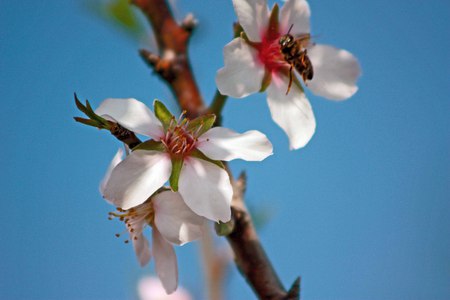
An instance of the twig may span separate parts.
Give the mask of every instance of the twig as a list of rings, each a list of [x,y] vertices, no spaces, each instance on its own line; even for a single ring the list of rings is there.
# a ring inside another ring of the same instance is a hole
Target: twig
[[[113,135],[119,140],[128,145],[129,148],[131,149],[135,147],[141,143],[141,141],[135,134],[135,133],[123,127],[117,123],[111,122],[110,123],[110,131],[112,135]]]
[[[234,192],[232,204],[232,212],[234,223],[234,229],[227,237],[234,252],[236,263],[241,273],[246,279],[260,299],[283,300],[299,299],[299,294],[294,291],[287,292],[284,288],[262,246],[258,237],[249,213],[243,200],[246,187],[246,177],[243,172],[237,181],[233,183]]]
[[[210,113],[212,113],[216,115],[216,125],[221,125],[222,121],[222,110],[225,104],[228,97],[225,95],[223,95],[217,90],[212,102],[208,109]]]
[[[132,0],[132,3],[141,9],[151,23],[159,49],[159,55],[154,54],[146,50],[141,50],[140,53],[142,57],[167,83],[171,89],[181,108],[187,112],[187,116],[191,118],[198,116],[204,109],[204,104],[191,69],[187,53],[187,47],[190,35],[195,25],[193,20],[188,19],[184,21],[183,26],[178,25],[174,19],[168,6],[166,0]]]

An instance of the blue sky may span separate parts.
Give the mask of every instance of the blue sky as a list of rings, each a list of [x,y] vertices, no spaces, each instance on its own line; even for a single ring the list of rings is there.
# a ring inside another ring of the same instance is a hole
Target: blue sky
[[[225,109],[224,124],[238,131],[257,129],[266,133],[274,145],[276,154],[262,163],[234,162],[231,167],[236,174],[245,168],[249,178],[247,200],[251,206],[271,209],[273,218],[260,230],[260,237],[284,284],[288,287],[298,274],[302,276],[303,299],[450,299],[450,121],[450,54],[450,5],[448,1],[388,1],[324,0],[311,2],[313,32],[319,42],[347,49],[359,58],[363,70],[358,93],[346,102],[336,103],[309,95],[319,127],[307,148],[289,152],[287,138],[271,120],[263,93],[240,100],[230,99]],[[148,103],[155,98],[165,99],[173,111],[176,107],[170,92],[139,58],[137,49],[145,45],[128,38],[123,32],[87,11],[80,1],[19,1],[2,0],[0,4],[0,88],[2,94],[0,175],[3,231],[0,240],[0,299],[135,299],[135,283],[141,275],[153,272],[153,264],[140,270],[131,247],[114,238],[114,233],[122,230],[122,225],[107,220],[107,212],[113,209],[98,194],[98,183],[119,145],[109,134],[75,123],[71,117],[79,115],[73,102],[73,92],[97,105],[106,97],[134,97]],[[230,1],[179,1],[178,14],[193,12],[201,24],[192,39],[190,50],[194,71],[205,99],[208,103],[215,92],[214,76],[217,69],[223,66],[222,48],[230,39],[232,22],[236,19]],[[199,245],[191,244],[178,249],[181,284],[201,298]],[[254,299],[253,294],[233,265],[227,283],[227,299]]]

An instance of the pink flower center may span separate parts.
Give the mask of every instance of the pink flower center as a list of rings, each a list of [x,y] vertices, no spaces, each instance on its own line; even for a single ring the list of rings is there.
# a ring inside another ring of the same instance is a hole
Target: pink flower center
[[[286,62],[280,48],[279,39],[281,35],[267,34],[262,37],[261,43],[256,44],[256,48],[258,51],[258,58],[265,67],[269,72],[276,72],[280,69],[286,66]]]
[[[189,120],[184,118],[182,120],[183,114],[182,114],[179,120],[172,119],[170,126],[167,130],[166,135],[160,140],[165,146],[170,155],[174,157],[179,157],[183,158],[189,155],[189,154],[195,147],[197,140],[196,132],[189,129]]]

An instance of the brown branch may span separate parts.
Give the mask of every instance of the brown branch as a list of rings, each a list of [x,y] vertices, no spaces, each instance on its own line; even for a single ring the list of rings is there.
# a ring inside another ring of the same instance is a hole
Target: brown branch
[[[286,291],[276,273],[259,240],[250,215],[243,200],[246,187],[246,178],[244,172],[233,184],[234,192],[232,204],[232,213],[234,224],[234,228],[227,238],[234,252],[236,263],[241,273],[246,279],[260,299],[282,300],[293,299],[299,299],[299,282],[296,281],[290,291]]]
[[[181,27],[174,19],[167,3],[165,0],[132,0],[132,3],[141,9],[151,23],[159,49],[159,55],[154,54],[147,50],[141,50],[140,53],[142,57],[167,83],[171,89],[181,108],[186,111],[188,117],[192,118],[198,116],[204,109],[204,104],[191,69],[187,53],[187,47],[190,35],[195,25],[195,21],[191,16],[184,20]]]
[[[187,52],[188,41],[195,24],[192,17],[185,20],[181,27],[176,23],[165,0],[132,0],[132,3],[140,8],[150,21],[159,47],[160,55],[156,55],[147,50],[141,50],[140,53],[143,58],[167,83],[171,88],[181,108],[186,111],[188,117],[194,117],[206,111],[189,64]],[[245,189],[245,177],[241,176],[237,181],[233,180],[234,193],[232,205],[232,222],[234,226],[232,231],[227,238],[234,252],[237,266],[249,284],[260,299],[281,300],[290,300],[299,299],[299,279],[296,280],[289,291],[285,290],[259,240],[250,216],[243,200]]]
[[[119,140],[128,145],[129,148],[131,149],[135,147],[141,143],[141,141],[135,134],[135,133],[123,127],[117,123],[111,122],[109,121],[111,134],[113,135]]]

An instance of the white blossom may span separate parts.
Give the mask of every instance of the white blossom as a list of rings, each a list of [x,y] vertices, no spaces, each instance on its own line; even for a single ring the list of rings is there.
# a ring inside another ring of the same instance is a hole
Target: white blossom
[[[203,123],[203,119],[190,121],[182,118],[176,121],[173,117],[164,126],[151,110],[142,103],[135,99],[108,99],[103,101],[96,111],[97,114],[109,119],[134,132],[151,137],[153,139],[143,143],[132,151],[129,156],[112,170],[110,179],[106,183],[102,194],[110,202],[123,209],[134,207],[142,203],[170,179],[172,188],[178,191],[189,208],[197,214],[212,220],[226,222],[231,219],[231,210],[232,188],[229,176],[226,170],[220,166],[220,161],[228,161],[238,158],[250,161],[260,161],[272,154],[272,145],[265,135],[258,131],[248,131],[242,134],[237,133],[222,127],[216,127],[209,129],[212,125]]]
[[[177,288],[178,282],[178,270],[176,256],[172,244],[181,245],[197,239],[201,237],[203,224],[205,219],[197,215],[189,209],[182,199],[179,193],[166,190],[153,195],[143,203],[128,209],[117,208],[117,212],[110,212],[110,219],[117,218],[124,222],[130,238],[124,242],[128,243],[131,239],[137,258],[141,266],[145,266],[150,260],[153,254],[156,271],[167,294],[174,292]],[[112,161],[100,185],[100,191],[103,193],[111,177],[111,172],[121,161],[122,152],[120,150]],[[144,229],[148,226],[152,228],[152,246],[151,249],[149,243],[144,234]],[[115,234],[119,237],[122,234]]]
[[[301,86],[295,78],[289,93],[285,93],[288,89],[290,64],[286,61],[280,47],[280,37],[288,33],[295,37],[306,36],[302,51],[306,50],[313,69],[313,76],[311,80],[306,80],[305,85],[315,94],[333,100],[343,100],[352,96],[357,90],[356,81],[360,74],[360,69],[357,59],[348,51],[325,45],[321,45],[310,42],[310,11],[308,3],[304,0],[287,0],[281,9],[279,15],[279,22],[273,21],[275,26],[269,26],[271,15],[266,0],[232,0],[240,24],[245,32],[245,36],[236,38],[224,47],[224,67],[218,71],[216,78],[217,87],[222,94],[237,98],[241,98],[263,90],[267,90],[267,100],[273,120],[283,129],[289,138],[291,149],[297,149],[305,146],[314,135],[316,124],[314,114]]]

